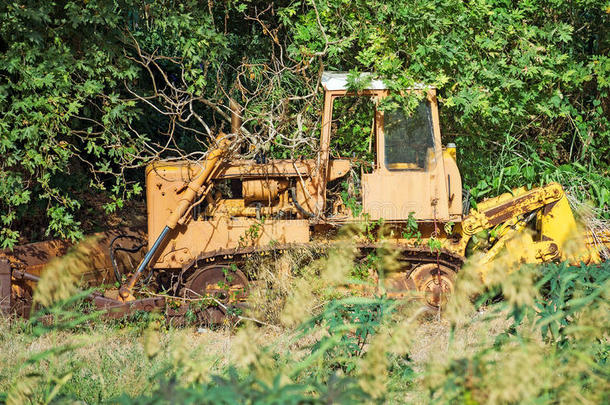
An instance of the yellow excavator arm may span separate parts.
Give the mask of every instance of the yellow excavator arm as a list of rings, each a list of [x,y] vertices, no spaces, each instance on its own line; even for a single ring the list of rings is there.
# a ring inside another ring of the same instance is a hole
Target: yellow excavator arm
[[[563,188],[557,183],[551,183],[545,186],[532,189],[518,188],[512,191],[479,203],[476,210],[472,210],[462,223],[462,237],[464,252],[472,250],[474,244],[481,240],[485,242],[480,250],[484,253],[481,264],[488,264],[498,257],[501,252],[508,250],[514,260],[524,263],[542,263],[552,261],[567,260],[574,264],[583,263],[599,263],[602,259],[602,252],[610,246],[610,233],[594,234],[588,231],[582,231],[577,224]],[[482,268],[483,277],[487,270]]]

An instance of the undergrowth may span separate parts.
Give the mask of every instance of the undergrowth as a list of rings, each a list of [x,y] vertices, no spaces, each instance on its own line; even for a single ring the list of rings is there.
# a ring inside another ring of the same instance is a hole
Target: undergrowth
[[[482,282],[475,263],[465,266],[441,319],[414,300],[389,300],[382,294],[361,296],[342,288],[349,282],[354,256],[348,243],[322,257],[309,256],[311,263],[302,266],[303,255],[272,261],[283,271],[270,271],[266,282],[275,289],[273,293],[254,292],[253,311],[274,324],[262,327],[247,323],[235,329],[208,330],[176,329],[166,324],[161,316],[147,316],[127,324],[97,322],[95,314],[84,315],[76,309],[79,296],[66,297],[44,289],[48,305],[42,314],[27,322],[3,323],[0,335],[4,365],[0,380],[1,399],[9,403],[92,402],[131,403],[249,403],[253,404],[392,403],[537,403],[606,403],[610,401],[608,356],[610,263],[591,266],[571,266],[566,263],[493,269]],[[391,266],[391,260],[381,257],[376,266]],[[68,260],[73,267],[81,256],[74,254]]]

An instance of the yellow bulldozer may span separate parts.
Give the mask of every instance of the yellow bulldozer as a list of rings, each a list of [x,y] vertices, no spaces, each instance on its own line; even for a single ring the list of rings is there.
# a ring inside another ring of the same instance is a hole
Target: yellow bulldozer
[[[568,260],[575,262],[596,263],[604,259],[610,245],[610,234],[580,233],[562,186],[555,183],[529,190],[523,188],[480,202],[471,210],[463,197],[462,182],[456,159],[456,146],[442,144],[436,90],[430,86],[418,85],[405,91],[418,96],[420,104],[409,114],[399,108],[391,110],[375,109],[371,131],[371,147],[375,158],[360,175],[357,193],[360,197],[358,209],[330,192],[328,187],[353,173],[352,158],[331,158],[331,140],[337,124],[335,106],[344,97],[370,98],[376,106],[392,94],[384,82],[366,74],[361,77],[366,88],[350,91],[347,73],[325,72],[322,77],[324,101],[319,148],[314,159],[234,159],[234,146],[241,130],[240,114],[235,110],[230,134],[219,134],[202,162],[179,161],[151,163],[146,169],[147,226],[147,252],[114,296],[97,294],[91,298],[99,306],[118,316],[136,309],[152,309],[165,306],[165,297],[138,298],[138,282],[154,279],[154,288],[170,296],[192,299],[211,297],[218,305],[204,313],[204,318],[212,322],[222,318],[228,306],[246,298],[251,278],[241,269],[254,256],[318,245],[332,246],[341,227],[366,223],[383,229],[383,241],[362,237],[353,241],[362,256],[382,245],[395,251],[402,269],[384,280],[384,288],[389,296],[401,297],[405,291],[416,291],[429,306],[439,308],[452,290],[456,275],[472,250],[478,250],[486,263],[491,263],[501,251],[509,249],[516,235],[526,239],[513,254],[524,264]],[[17,297],[23,300],[25,288],[33,288],[41,270],[31,271],[23,246],[17,259],[15,252],[4,252],[4,262],[0,261],[0,279],[6,310]],[[566,245],[577,236],[585,241],[580,248],[567,250]],[[124,252],[135,251],[132,234],[129,246],[119,248]],[[100,267],[111,268],[113,256]],[[417,223],[417,237],[413,231],[413,223]],[[105,238],[112,251],[114,243]],[[115,280],[120,280],[115,264]]]

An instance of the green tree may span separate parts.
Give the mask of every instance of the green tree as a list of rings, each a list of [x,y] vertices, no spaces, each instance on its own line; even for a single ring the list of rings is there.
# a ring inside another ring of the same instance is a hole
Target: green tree
[[[315,154],[319,131],[321,100],[319,77],[322,70],[371,71],[387,79],[391,87],[401,90],[419,81],[438,87],[444,138],[458,144],[462,173],[476,199],[514,187],[558,180],[582,199],[592,198],[603,211],[610,201],[610,126],[609,122],[610,50],[610,3],[599,0],[520,2],[481,0],[472,2],[431,0],[399,1],[359,0],[323,0],[266,2],[245,0],[221,2],[200,1],[68,0],[43,2],[20,0],[0,4],[0,221],[0,247],[11,247],[27,226],[41,230],[26,236],[30,239],[46,237],[80,238],[79,220],[91,213],[85,196],[95,193],[108,211],[116,210],[141,191],[141,165],[151,159],[167,157],[201,158],[211,135],[220,130],[228,131],[229,98],[239,102],[244,123],[242,135],[246,157],[262,152],[278,157]],[[368,151],[368,138],[355,142],[354,150]]]
[[[83,205],[77,194],[91,187],[100,190],[113,186],[114,203],[120,205],[122,193],[126,191],[126,196],[139,192],[140,188],[114,179],[121,167],[132,163],[140,154],[145,137],[133,135],[128,126],[136,114],[134,102],[121,99],[122,81],[135,79],[138,75],[137,67],[123,56],[122,31],[124,19],[120,3],[111,1],[78,2],[74,1],[18,1],[3,3],[0,7],[0,108],[2,115],[0,122],[0,218],[2,222],[0,247],[11,247],[20,237],[15,225],[28,218],[47,235],[76,239],[82,236],[78,222],[72,214]]]

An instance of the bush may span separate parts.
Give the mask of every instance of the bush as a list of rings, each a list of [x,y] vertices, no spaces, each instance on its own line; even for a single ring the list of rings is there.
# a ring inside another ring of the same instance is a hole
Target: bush
[[[409,2],[351,1],[259,3],[255,1],[219,2],[187,2],[81,1],[66,0],[36,4],[20,1],[0,5],[0,107],[3,111],[0,172],[0,247],[12,247],[21,237],[30,240],[48,237],[81,238],[79,225],[89,210],[113,212],[141,193],[141,165],[151,158],[175,157],[200,158],[214,132],[228,128],[228,96],[243,105],[245,155],[265,154],[277,157],[311,156],[316,151],[321,103],[318,81],[320,70],[374,71],[398,91],[420,81],[438,87],[444,139],[458,143],[462,174],[476,199],[514,187],[558,180],[582,200],[591,199],[603,210],[610,199],[608,176],[610,150],[609,103],[610,69],[607,1],[596,0],[525,2],[514,4],[499,0],[471,2],[430,0]],[[356,129],[336,141],[341,155],[367,152],[369,143],[363,128]],[[95,188],[104,203],[95,205],[85,197]]]
[[[105,367],[104,381],[111,380],[114,393],[125,372],[139,385],[124,385],[122,393],[111,400],[120,403],[163,403],[170,401],[205,403],[331,403],[377,402],[468,403],[549,403],[583,401],[600,404],[608,400],[607,390],[599,389],[607,378],[609,319],[608,296],[610,263],[593,266],[571,266],[563,264],[504,269],[502,273],[488,275],[488,283],[482,284],[474,264],[464,268],[458,280],[458,292],[451,297],[442,322],[424,315],[427,311],[418,302],[349,296],[327,299],[319,309],[309,307],[310,317],[298,327],[281,329],[272,326],[274,338],[270,339],[270,330],[247,324],[225,338],[230,339],[229,356],[216,350],[202,356],[209,341],[198,340],[203,346],[192,348],[181,331],[166,328],[158,317],[150,317],[146,328],[139,320],[132,331],[140,343],[123,342],[131,363],[142,365],[141,371],[123,363],[120,367]],[[92,400],[108,397],[103,380],[92,382],[81,375],[95,375],[84,362],[74,360],[76,348],[95,344],[88,335],[98,336],[98,328],[84,325],[96,315],[83,316],[72,309],[75,299],[59,300],[44,312],[57,317],[57,324],[35,322],[2,335],[4,339],[12,334],[26,340],[55,333],[59,330],[72,330],[76,337],[84,330],[85,335],[32,354],[14,375],[13,384],[5,396],[9,401]],[[340,279],[326,277],[328,272],[353,262],[346,246],[347,251],[334,253],[335,257],[317,259],[311,265],[322,269],[321,277],[331,286],[341,285]],[[319,295],[318,286],[300,282],[297,275],[291,282],[305,291],[300,297],[307,300]],[[106,330],[104,339],[114,340],[116,332]],[[294,311],[285,302],[276,311]],[[58,297],[50,284],[45,296]],[[47,367],[54,369],[53,375],[41,373]],[[428,337],[420,331],[427,328],[433,328]],[[505,300],[490,299],[504,294]],[[470,296],[478,296],[473,307]],[[28,378],[19,379],[27,370]],[[65,286],[54,284],[63,291]]]

